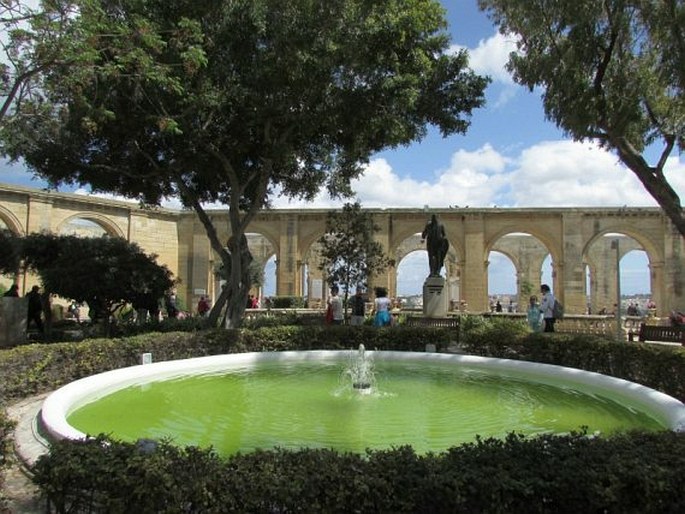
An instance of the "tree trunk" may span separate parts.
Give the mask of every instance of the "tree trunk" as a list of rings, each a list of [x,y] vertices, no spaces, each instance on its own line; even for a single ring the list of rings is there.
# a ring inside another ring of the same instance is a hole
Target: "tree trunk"
[[[651,167],[644,159],[624,138],[611,138],[611,143],[617,150],[619,158],[638,178],[650,195],[654,198],[681,235],[685,238],[685,218],[678,194],[674,190],[666,179],[663,173],[663,167],[665,163],[665,157],[670,151],[669,147],[657,166]]]
[[[249,266],[253,259],[249,249],[247,239],[242,233],[240,237],[232,237],[229,239],[228,246],[231,257],[230,282],[228,287],[234,292],[227,299],[227,306],[225,322],[225,328],[235,328],[240,326],[246,306],[250,285]],[[232,258],[237,255],[240,258]]]

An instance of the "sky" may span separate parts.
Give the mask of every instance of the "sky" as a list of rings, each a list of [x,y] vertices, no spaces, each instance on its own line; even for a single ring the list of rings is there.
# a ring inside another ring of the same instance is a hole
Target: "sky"
[[[470,55],[470,66],[476,73],[491,76],[492,82],[486,91],[486,106],[474,111],[467,134],[443,138],[433,129],[424,140],[402,148],[381,152],[371,159],[363,176],[351,184],[363,207],[423,207],[436,208],[452,206],[488,207],[548,207],[657,206],[634,175],[620,164],[615,155],[600,149],[591,142],[573,142],[551,122],[545,119],[540,91],[533,92],[515,84],[504,68],[508,55],[515,47],[513,38],[500,35],[485,13],[479,11],[476,0],[441,0],[445,7],[454,50],[466,48]],[[647,260],[643,252],[632,252],[622,259],[622,291],[627,294],[649,292]],[[415,252],[400,263],[400,294],[420,292],[428,260],[424,252]],[[490,293],[498,294],[516,291],[513,267],[507,259],[496,253],[491,255]],[[11,166],[0,164],[0,182],[43,188],[43,183],[31,179],[20,165]],[[666,165],[667,177],[682,199],[685,192],[685,158],[676,154]],[[343,204],[322,194],[311,203],[291,202],[280,198],[273,203],[275,208],[333,208]]]

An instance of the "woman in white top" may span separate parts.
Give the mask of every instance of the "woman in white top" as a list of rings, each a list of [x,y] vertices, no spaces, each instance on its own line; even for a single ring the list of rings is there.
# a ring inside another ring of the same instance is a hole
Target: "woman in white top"
[[[344,317],[342,301],[338,295],[339,293],[339,289],[336,285],[331,288],[331,296],[329,299],[329,305],[331,309],[332,319],[332,324],[337,325],[342,325]]]
[[[391,322],[390,307],[391,309],[391,302],[389,298],[387,298],[387,291],[383,288],[376,288],[376,298],[374,302],[375,314],[374,321],[374,325],[379,327],[386,326],[390,326]]]

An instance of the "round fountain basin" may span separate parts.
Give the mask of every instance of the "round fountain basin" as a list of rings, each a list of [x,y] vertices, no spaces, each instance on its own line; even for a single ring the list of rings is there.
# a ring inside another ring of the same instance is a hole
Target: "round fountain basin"
[[[365,352],[373,360],[375,376],[373,387],[360,390],[342,380],[354,350],[235,354],[156,363],[121,369],[78,380],[52,393],[44,402],[40,417],[50,437],[78,439],[102,433],[124,440],[169,438],[179,445],[212,446],[221,454],[275,447],[326,447],[361,452],[368,448],[385,448],[409,444],[419,452],[438,451],[481,437],[502,437],[513,431],[526,434],[566,433],[586,427],[590,433],[605,434],[628,429],[661,430],[685,430],[685,405],[672,397],[637,384],[599,374],[538,363],[458,355],[400,352]]]

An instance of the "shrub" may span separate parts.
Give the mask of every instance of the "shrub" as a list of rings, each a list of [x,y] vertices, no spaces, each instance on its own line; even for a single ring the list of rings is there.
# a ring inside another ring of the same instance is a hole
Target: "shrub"
[[[4,411],[0,409],[0,512],[5,512],[5,506],[6,502],[2,493],[4,482],[4,471],[7,466],[9,457],[12,450],[12,434],[15,424],[9,419],[7,417]]]
[[[270,307],[275,308],[305,308],[305,301],[304,297],[294,296],[274,296],[269,298],[271,303]],[[262,308],[266,308],[266,306],[262,304]]]
[[[211,450],[177,448],[164,441],[152,446],[108,441],[102,436],[89,441],[56,443],[49,454],[40,458],[35,468],[35,480],[58,512],[323,512],[463,513],[478,512],[537,513],[613,512],[682,512],[685,507],[683,470],[685,463],[685,434],[668,432],[653,434],[635,432],[602,439],[576,434],[527,438],[511,433],[505,440],[488,439],[458,446],[439,454],[418,455],[408,446],[359,455],[319,449],[257,451],[220,459]]]

